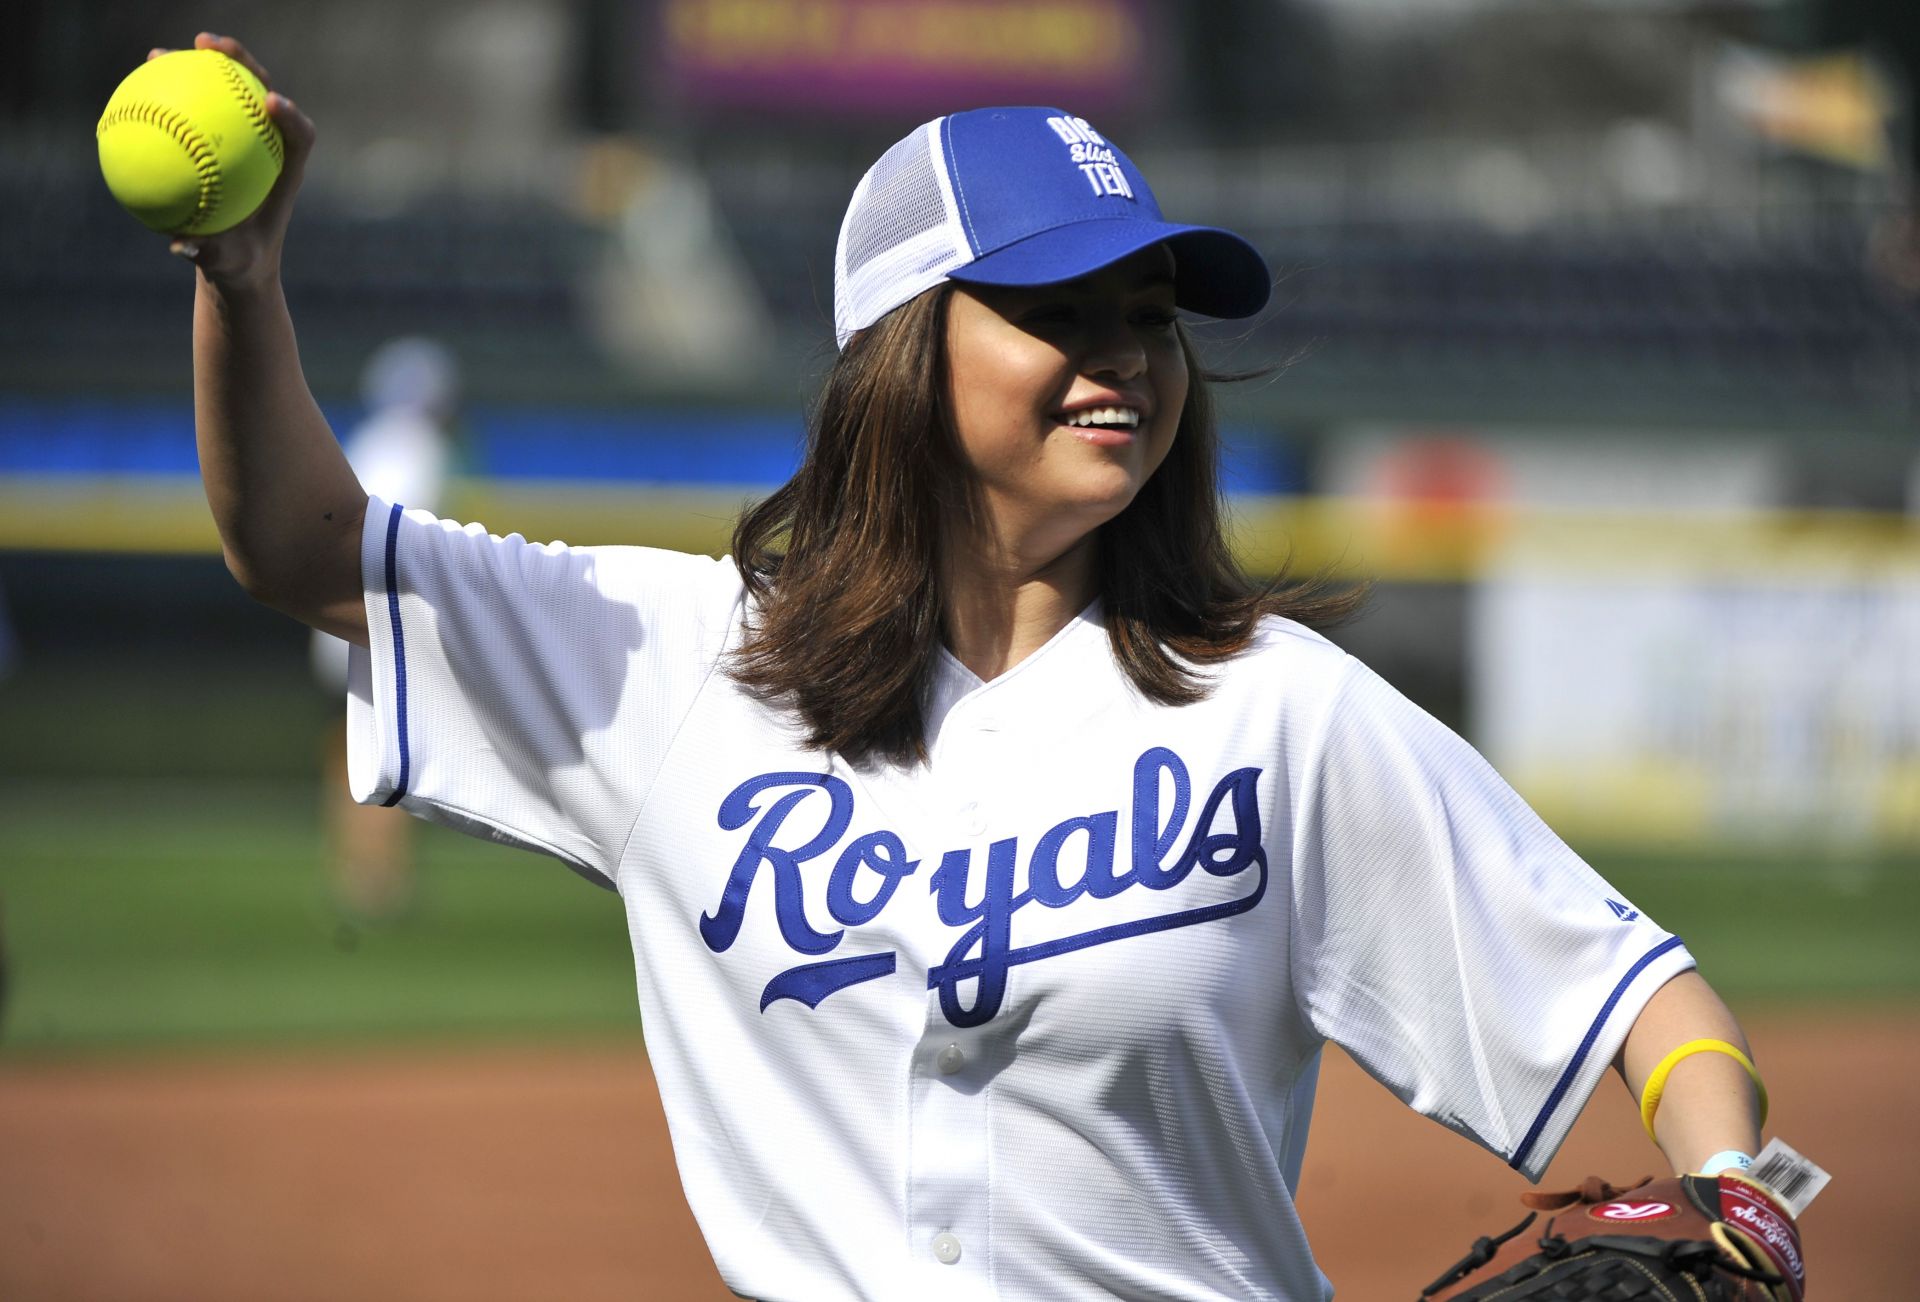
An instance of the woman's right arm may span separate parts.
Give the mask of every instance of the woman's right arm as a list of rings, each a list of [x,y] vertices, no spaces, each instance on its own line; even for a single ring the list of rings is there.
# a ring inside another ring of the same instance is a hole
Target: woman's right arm
[[[272,94],[266,108],[283,135],[285,154],[281,177],[257,213],[218,236],[175,237],[171,251],[194,262],[198,272],[193,333],[195,416],[201,474],[229,570],[251,596],[315,627],[365,646],[368,638],[361,577],[361,530],[368,499],[307,387],[280,279],[281,253],[295,195],[314,139],[314,125],[284,96]],[[202,33],[194,47],[219,50],[243,62],[270,87],[267,73],[236,40]]]

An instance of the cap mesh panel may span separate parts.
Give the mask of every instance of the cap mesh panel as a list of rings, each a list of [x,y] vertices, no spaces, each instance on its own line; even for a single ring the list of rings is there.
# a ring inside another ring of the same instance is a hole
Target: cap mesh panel
[[[972,251],[939,181],[938,122],[918,129],[893,146],[874,164],[858,188],[842,226],[836,269],[836,331],[841,345],[856,331],[945,278],[946,273],[970,260]]]
[[[871,259],[945,225],[948,214],[935,172],[926,132],[922,130],[893,145],[872,168],[862,204],[847,215],[846,268],[849,277],[857,276]]]

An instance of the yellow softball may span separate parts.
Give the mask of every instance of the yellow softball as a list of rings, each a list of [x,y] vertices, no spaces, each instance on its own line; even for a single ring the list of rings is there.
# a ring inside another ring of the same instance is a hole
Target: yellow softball
[[[140,221],[157,232],[206,236],[239,224],[259,206],[280,174],[285,150],[280,131],[266,113],[266,88],[246,67],[218,50],[179,50],[151,60],[125,78],[110,98],[96,131],[102,173],[113,196]]]

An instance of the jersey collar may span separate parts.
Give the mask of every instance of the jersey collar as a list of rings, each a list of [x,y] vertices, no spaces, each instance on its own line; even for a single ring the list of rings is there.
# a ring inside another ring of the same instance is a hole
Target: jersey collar
[[[1064,625],[1052,638],[996,678],[984,681],[943,646],[939,648],[925,712],[928,753],[935,751],[940,733],[950,719],[957,720],[989,710],[1010,717],[1017,710],[1022,716],[1043,717],[1058,711],[1063,694],[1073,691],[1071,683],[1089,670],[1088,659],[1110,660],[1101,603],[1097,597]]]

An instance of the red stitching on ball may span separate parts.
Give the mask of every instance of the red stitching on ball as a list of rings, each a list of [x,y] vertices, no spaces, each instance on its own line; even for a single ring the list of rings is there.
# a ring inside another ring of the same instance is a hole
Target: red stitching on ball
[[[134,103],[111,109],[101,118],[96,130],[97,139],[110,129],[126,122],[136,122],[155,127],[169,134],[186,150],[199,178],[200,186],[197,204],[189,219],[181,224],[183,229],[199,224],[213,211],[219,201],[221,185],[217,160],[207,142],[183,114],[156,104]]]
[[[235,61],[224,55],[220,58],[220,70],[229,83],[258,134],[278,165],[284,162],[282,140],[261,103],[255,96]]]

